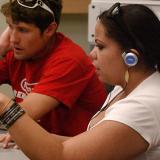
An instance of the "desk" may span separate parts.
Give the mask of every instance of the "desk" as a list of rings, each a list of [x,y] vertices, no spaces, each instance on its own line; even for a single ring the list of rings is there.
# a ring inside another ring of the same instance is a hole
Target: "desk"
[[[28,160],[30,159],[26,157],[21,150],[17,149],[10,148],[6,149],[3,149],[2,144],[1,142],[0,144],[0,160]],[[4,132],[0,131],[0,135],[1,134]],[[10,145],[12,145],[11,143]]]
[[[1,143],[0,146],[0,160],[29,160],[22,152],[21,150],[13,149],[4,149],[1,147]]]

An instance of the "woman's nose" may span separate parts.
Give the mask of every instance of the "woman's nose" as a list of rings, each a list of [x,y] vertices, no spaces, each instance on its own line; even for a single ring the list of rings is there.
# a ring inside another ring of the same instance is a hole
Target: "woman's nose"
[[[95,46],[91,51],[89,55],[90,59],[93,61],[97,59],[97,56]]]

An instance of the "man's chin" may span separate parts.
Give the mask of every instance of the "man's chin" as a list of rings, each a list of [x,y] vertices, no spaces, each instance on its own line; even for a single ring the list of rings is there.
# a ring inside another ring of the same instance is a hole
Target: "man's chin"
[[[14,58],[18,60],[26,60],[30,58],[20,55],[14,54]]]
[[[107,83],[106,82],[102,76],[98,75],[98,79],[103,83]]]

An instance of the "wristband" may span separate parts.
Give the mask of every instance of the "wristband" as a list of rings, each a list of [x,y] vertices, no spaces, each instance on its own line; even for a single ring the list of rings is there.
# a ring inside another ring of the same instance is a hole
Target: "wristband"
[[[20,105],[15,102],[0,116],[0,124],[2,125],[7,129],[13,125],[16,121],[16,120],[22,116],[25,112],[20,106]]]

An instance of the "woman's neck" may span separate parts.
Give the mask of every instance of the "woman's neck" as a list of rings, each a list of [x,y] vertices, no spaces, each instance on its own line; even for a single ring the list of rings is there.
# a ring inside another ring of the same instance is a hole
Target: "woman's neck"
[[[125,87],[124,89],[124,93],[127,95],[131,92],[142,82],[152,74],[156,71],[152,69],[153,70],[143,69],[145,70],[140,70],[136,72],[137,71],[128,70],[129,74],[129,78],[128,82]]]

